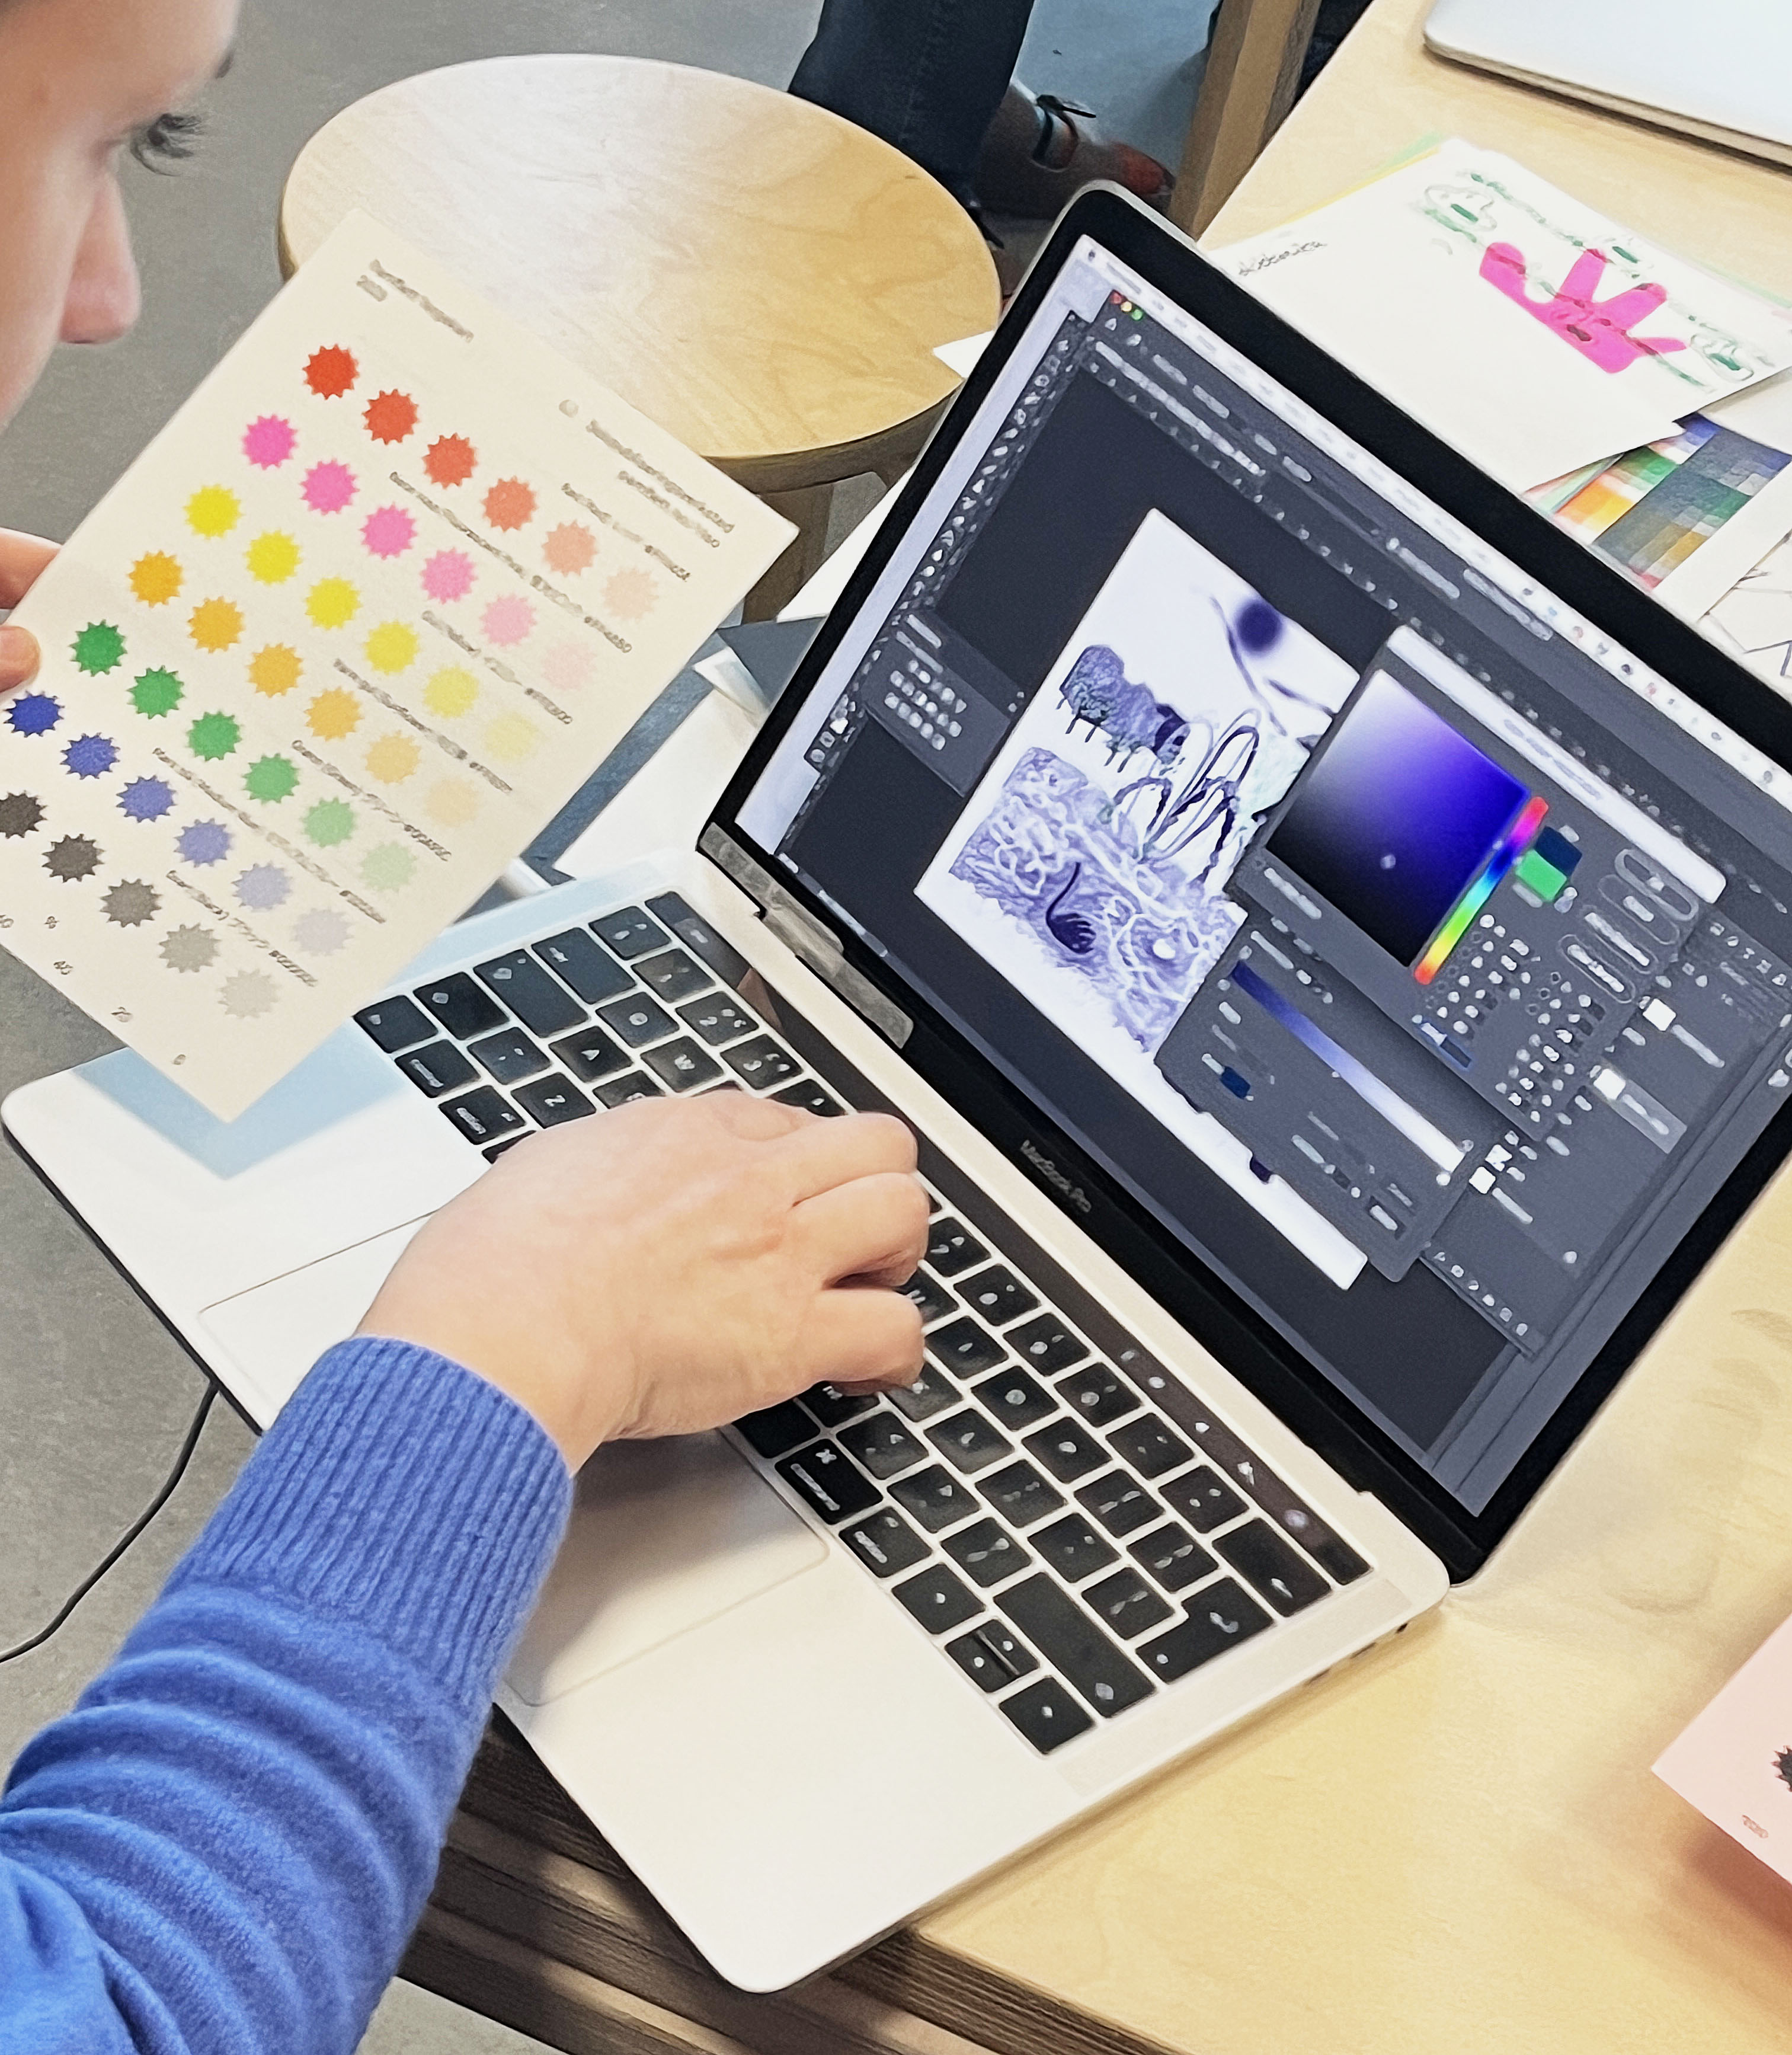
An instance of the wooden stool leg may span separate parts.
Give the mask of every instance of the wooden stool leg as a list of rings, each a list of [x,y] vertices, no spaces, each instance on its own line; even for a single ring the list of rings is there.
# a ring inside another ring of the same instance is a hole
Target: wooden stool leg
[[[1191,235],[1201,235],[1288,113],[1317,11],[1318,0],[1225,0],[1219,13],[1195,113],[1169,208],[1171,220]]]
[[[785,551],[747,595],[743,607],[743,619],[749,622],[773,618],[820,567],[825,557],[829,514],[835,488],[833,483],[786,492],[759,495],[766,504],[797,525],[798,533]]]

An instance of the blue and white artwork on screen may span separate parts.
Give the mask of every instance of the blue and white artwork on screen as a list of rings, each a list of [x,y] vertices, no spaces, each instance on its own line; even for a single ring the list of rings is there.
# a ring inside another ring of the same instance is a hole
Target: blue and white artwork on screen
[[[1148,1059],[1230,941],[1241,915],[1223,888],[1266,811],[1285,793],[1355,681],[1354,669],[1158,511],[1145,518],[916,886],[918,896],[1031,1002],[1156,1110],[1163,1086]]]

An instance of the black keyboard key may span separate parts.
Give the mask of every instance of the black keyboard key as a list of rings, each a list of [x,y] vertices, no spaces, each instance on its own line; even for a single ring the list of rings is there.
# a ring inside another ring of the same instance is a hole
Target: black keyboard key
[[[601,948],[584,929],[573,929],[535,944],[534,953],[584,1001],[593,1006],[616,997],[629,988],[632,980],[608,952]]]
[[[743,1417],[735,1423],[737,1430],[759,1455],[770,1461],[813,1438],[814,1424],[794,1402],[786,1402]]]
[[[664,946],[671,940],[664,929],[640,908],[630,906],[590,923],[593,930],[615,954],[626,960]]]
[[[1164,1499],[1199,1532],[1207,1533],[1245,1512],[1245,1503],[1214,1470],[1203,1467],[1163,1487]]]
[[[957,1302],[941,1284],[924,1270],[918,1270],[900,1288],[903,1295],[909,1299],[920,1311],[924,1323],[931,1323],[959,1309]]]
[[[882,1480],[896,1477],[928,1458],[929,1451],[894,1414],[880,1409],[868,1418],[851,1422],[837,1430],[839,1442],[872,1476]]]
[[[482,1150],[481,1153],[488,1163],[494,1163],[498,1158],[518,1145],[527,1136],[518,1134]]]
[[[645,1052],[642,1061],[672,1092],[685,1092],[708,1083],[722,1075],[719,1066],[694,1039],[683,1036]]]
[[[393,1054],[427,1040],[436,1031],[435,1026],[412,1000],[401,996],[380,1001],[360,1011],[353,1016],[384,1053]]]
[[[749,1088],[762,1091],[784,1083],[795,1075],[801,1067],[795,1059],[770,1037],[763,1035],[731,1047],[724,1052],[724,1060]]]
[[[947,1652],[983,1690],[990,1693],[998,1691],[1038,1668],[1037,1659],[1004,1625],[990,1621],[947,1645]]]
[[[890,1496],[931,1532],[939,1532],[983,1509],[968,1489],[945,1470],[935,1465],[926,1470],[909,1473],[890,1485]]]
[[[935,1220],[930,1229],[926,1259],[930,1266],[942,1276],[951,1278],[986,1260],[989,1252],[954,1218],[947,1217]]]
[[[997,1510],[1014,1525],[1022,1529],[1065,1506],[1064,1498],[1029,1463],[1018,1462],[981,1481],[978,1488]]]
[[[514,1098],[537,1122],[545,1128],[590,1116],[595,1110],[589,1099],[566,1079],[557,1074],[552,1073],[515,1087]]]
[[[1081,1515],[1073,1515],[1032,1536],[1032,1547],[1069,1582],[1077,1582],[1118,1562],[1119,1554]]]
[[[684,1000],[709,987],[713,981],[709,972],[680,949],[672,949],[664,953],[637,960],[632,965],[636,976],[668,1004]]]
[[[965,1376],[993,1368],[1005,1359],[1002,1345],[974,1320],[965,1317],[928,1335],[928,1348],[946,1367]]]
[[[475,966],[478,976],[530,1030],[544,1037],[560,1034],[584,1023],[585,1008],[528,952],[520,949]]]
[[[880,1497],[876,1489],[837,1447],[825,1441],[776,1462],[776,1470],[824,1520],[833,1524],[870,1509]]]
[[[1219,1565],[1180,1524],[1170,1522],[1128,1544],[1128,1552],[1163,1588],[1175,1593],[1184,1590],[1213,1573]]]
[[[1098,1713],[1109,1718],[1147,1698],[1154,1688],[1150,1679],[1098,1628],[1086,1612],[1046,1577],[1038,1575],[1008,1589],[995,1601],[1044,1660],[1059,1672]]]
[[[983,1609],[981,1602],[951,1571],[941,1565],[937,1565],[894,1588],[894,1595],[931,1634],[942,1634],[975,1618]]]
[[[990,1588],[1023,1568],[1032,1560],[1026,1548],[994,1521],[986,1518],[948,1536],[941,1545],[959,1565],[979,1587]]]
[[[1008,1347],[1028,1366],[1052,1376],[1083,1360],[1089,1353],[1088,1345],[1049,1311],[1003,1337]]]
[[[1174,1608],[1147,1584],[1144,1580],[1132,1569],[1123,1569],[1088,1588],[1081,1595],[1105,1627],[1124,1639],[1132,1639],[1173,1616]]]
[[[936,1366],[925,1361],[920,1377],[912,1386],[892,1388],[886,1393],[890,1402],[912,1422],[922,1422],[959,1403],[960,1395],[955,1386]]]
[[[877,1402],[875,1395],[849,1394],[831,1382],[822,1382],[801,1395],[805,1406],[824,1429],[833,1430],[872,1410]]]
[[[1085,1422],[1098,1426],[1108,1426],[1137,1410],[1140,1401],[1113,1371],[1097,1362],[1061,1380],[1056,1387],[1061,1401]]]
[[[1288,1616],[1326,1595],[1330,1587],[1266,1522],[1254,1520],[1216,1540],[1214,1548],[1279,1613]]]
[[[1195,1452],[1160,1418],[1148,1414],[1124,1425],[1106,1437],[1118,1457],[1145,1477],[1152,1480],[1192,1460]]]
[[[1030,1455],[1061,1482],[1072,1482],[1105,1466],[1112,1460],[1107,1450],[1074,1421],[1061,1418],[1024,1439],[1022,1445]]]
[[[805,1080],[770,1095],[779,1103],[806,1111],[821,1117],[830,1118],[841,1115],[845,1109],[818,1085],[811,1081]]]
[[[1122,1538],[1158,1518],[1160,1509],[1140,1485],[1126,1473],[1117,1472],[1077,1491],[1076,1498],[1112,1534]]]
[[[469,1045],[469,1052],[497,1083],[507,1085],[534,1075],[548,1067],[548,1059],[530,1038],[515,1028],[506,1028]]]
[[[1185,1620],[1139,1649],[1140,1658],[1152,1674],[1164,1682],[1174,1681],[1271,1625],[1271,1617],[1229,1578],[1199,1595]]]
[[[925,1429],[928,1438],[947,1459],[963,1474],[973,1474],[1011,1453],[1011,1446],[982,1414],[966,1410]]]
[[[678,1008],[679,1018],[708,1045],[717,1046],[757,1031],[759,1024],[730,999],[718,992]]]
[[[659,1084],[640,1071],[633,1071],[595,1085],[596,1095],[605,1107],[616,1108],[636,1100],[664,1095]]]
[[[928,1544],[897,1514],[886,1506],[841,1528],[841,1537],[848,1547],[880,1578],[887,1578],[912,1567],[929,1555]]]
[[[483,1087],[456,1098],[442,1102],[441,1110],[467,1139],[479,1146],[490,1143],[523,1129],[527,1125],[522,1115],[491,1087]]]
[[[630,1060],[626,1052],[600,1028],[589,1025],[550,1045],[549,1053],[583,1083],[591,1083],[627,1067]]]
[[[1022,1735],[1039,1753],[1046,1753],[1092,1728],[1094,1722],[1057,1680],[1046,1678],[1001,1701],[1001,1708]]]
[[[416,990],[415,995],[425,1010],[439,1022],[444,1033],[463,1042],[503,1025],[506,1017],[503,1009],[464,972],[456,972]]]
[[[396,1067],[428,1097],[435,1098],[472,1082],[478,1075],[473,1065],[455,1045],[443,1040],[398,1058]]]
[[[599,1008],[599,1016],[629,1048],[637,1048],[674,1034],[677,1024],[656,1001],[638,992],[632,996]]]
[[[998,1264],[979,1273],[959,1287],[961,1295],[979,1315],[994,1326],[1003,1326],[1036,1309],[1038,1299],[1004,1267]]]
[[[974,1387],[975,1395],[998,1422],[1010,1430],[1017,1432],[1054,1414],[1057,1410],[1053,1398],[1024,1373],[1010,1368],[987,1379]]]

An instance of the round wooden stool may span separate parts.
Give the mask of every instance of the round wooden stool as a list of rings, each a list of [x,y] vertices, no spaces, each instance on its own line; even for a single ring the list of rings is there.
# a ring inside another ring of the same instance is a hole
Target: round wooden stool
[[[750,598],[748,618],[773,613],[821,562],[833,484],[866,471],[891,479],[912,460],[957,380],[931,353],[936,345],[991,327],[999,310],[996,273],[978,229],[949,194],[892,147],[811,104],[734,77],[662,62],[605,56],[549,55],[498,58],[442,69],[394,84],[349,107],[313,136],[289,175],[280,211],[281,258],[288,275],[357,206],[423,250],[798,523],[801,534]]]

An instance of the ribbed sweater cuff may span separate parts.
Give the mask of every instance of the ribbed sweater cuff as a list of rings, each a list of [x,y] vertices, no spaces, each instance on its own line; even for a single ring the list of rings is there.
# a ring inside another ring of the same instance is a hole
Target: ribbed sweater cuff
[[[170,1580],[170,1592],[192,1584],[245,1585],[358,1623],[396,1652],[423,1667],[464,1707],[486,1703],[558,1548],[570,1508],[572,1482],[560,1451],[531,1414],[490,1383],[427,1349],[393,1340],[357,1339],[337,1345],[321,1359],[259,1444],[214,1519]]]

